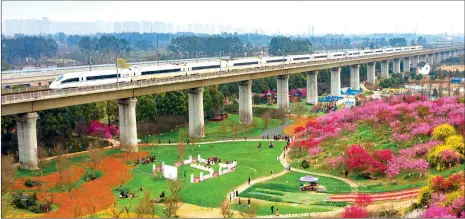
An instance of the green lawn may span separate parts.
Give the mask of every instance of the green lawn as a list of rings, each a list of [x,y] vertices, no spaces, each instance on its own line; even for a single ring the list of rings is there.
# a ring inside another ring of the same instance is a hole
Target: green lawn
[[[295,172],[290,172],[265,182],[256,184],[250,187],[239,195],[241,196],[260,199],[269,201],[295,203],[303,203],[310,204],[316,202],[320,202],[329,200],[329,197],[327,193],[303,192],[299,191],[300,184],[299,179],[307,174]],[[347,193],[351,192],[350,186],[345,182],[330,178],[317,176],[319,179],[319,184],[325,186],[329,193]]]
[[[254,126],[248,130],[244,129],[243,125],[239,124],[239,116],[236,114],[229,114],[229,117],[223,121],[211,121],[205,122],[205,135],[206,137],[200,140],[204,142],[213,141],[217,141],[223,139],[231,139],[233,136],[231,129],[231,123],[234,123],[238,125],[238,129],[237,138],[244,138],[244,136],[250,137],[254,137],[261,136],[265,130],[264,126],[264,122],[262,118],[258,117],[254,117],[255,128]],[[187,133],[188,133],[188,127],[183,127],[181,128],[175,129],[171,132],[163,133],[159,135],[148,137],[141,137],[145,140],[149,140],[150,143],[158,143],[160,139],[162,143],[168,143],[169,138],[173,142],[178,141],[180,129]],[[271,119],[267,128],[273,128],[279,126],[279,120],[275,119]],[[224,122],[224,128],[222,132],[222,126]]]
[[[187,150],[186,159],[191,155],[195,158],[200,153],[202,157],[215,156],[220,157],[223,162],[227,160],[238,160],[238,166],[236,171],[222,176],[197,183],[190,183],[190,176],[195,170],[198,178],[198,171],[189,167],[182,168],[186,171],[187,178],[183,177],[184,171],[181,172],[185,187],[181,193],[181,197],[184,202],[201,206],[210,207],[218,207],[221,202],[232,189],[247,181],[248,177],[254,178],[269,175],[272,169],[276,172],[282,170],[282,166],[276,160],[284,145],[284,142],[275,142],[275,147],[271,149],[264,147],[257,149],[257,142],[230,142],[226,143],[219,143],[196,145],[193,149],[190,145]],[[152,178],[152,165],[140,165],[132,169],[133,179],[121,187],[135,192],[140,196],[143,194],[137,190],[141,187],[145,190],[149,190],[153,197],[158,197],[163,190],[169,196],[168,183],[168,179]],[[161,165],[162,160],[167,164],[174,164],[177,160],[178,155],[176,147],[170,146],[156,146],[152,147],[141,147],[139,151],[146,151],[153,155],[156,155],[157,161],[156,165]],[[118,199],[118,205],[129,205],[129,199]],[[118,192],[114,191],[115,196],[119,196]],[[136,203],[138,199],[131,202]]]
[[[303,205],[299,204],[285,203],[266,201],[262,201],[260,200],[257,204],[255,200],[251,200],[251,205],[255,210],[257,215],[271,215],[271,206],[274,205],[274,214],[276,214],[276,210],[279,209],[280,214],[294,214],[301,213],[320,212],[324,212],[331,211],[337,208],[332,206],[312,205]],[[245,198],[240,201],[244,203],[242,206],[239,206],[237,201],[237,199],[233,205],[233,209],[242,212],[247,212],[248,209],[247,200]]]

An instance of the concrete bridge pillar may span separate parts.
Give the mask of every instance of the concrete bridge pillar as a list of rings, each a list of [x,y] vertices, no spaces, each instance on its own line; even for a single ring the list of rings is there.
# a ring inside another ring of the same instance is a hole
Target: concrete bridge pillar
[[[417,55],[413,56],[412,57],[412,68],[416,69],[418,65],[419,61],[419,56]]]
[[[120,146],[122,151],[138,152],[137,137],[137,133],[136,112],[136,108],[137,98],[127,98],[119,100],[119,118],[120,140]]]
[[[38,115],[35,111],[31,113],[28,113],[15,116],[17,128],[18,149],[20,168],[28,170],[34,170],[38,169],[37,139],[36,122],[37,124]]]
[[[376,63],[374,62],[371,62],[367,63],[367,79],[368,83],[373,84],[375,84],[376,81],[375,70]]]
[[[194,137],[205,137],[204,117],[203,96],[203,88],[193,88],[188,91],[188,95],[189,125],[189,136]]]
[[[440,60],[440,53],[434,53],[434,63],[437,65],[439,65],[441,61]]]
[[[381,62],[381,78],[383,78],[384,79],[389,77],[389,60],[385,60]]]
[[[307,103],[310,104],[317,104],[318,102],[318,94],[317,79],[318,71],[313,71],[311,72],[307,72]]]
[[[402,72],[400,70],[400,59],[394,59],[393,62],[393,73],[398,73]]]
[[[403,72],[406,73],[410,72],[410,58],[408,57],[404,57],[402,61],[403,63]]]
[[[352,89],[356,90],[360,90],[360,72],[359,74],[360,65],[356,64],[358,65],[352,65],[350,69],[350,85]]]
[[[434,65],[434,55],[432,54],[428,54],[428,62],[431,66]]]
[[[250,124],[253,122],[252,101],[252,89],[251,91],[252,85],[252,80],[247,80],[245,81],[240,81],[239,84],[239,115],[240,123],[243,124]]]
[[[289,75],[281,75],[277,76],[277,104],[278,110],[283,110],[287,112],[289,112],[290,109],[289,104],[289,87],[288,85]]]
[[[340,72],[340,68],[338,67],[334,67],[336,68],[331,68],[331,85],[330,83],[331,91],[331,95],[334,96],[341,96],[341,89]]]

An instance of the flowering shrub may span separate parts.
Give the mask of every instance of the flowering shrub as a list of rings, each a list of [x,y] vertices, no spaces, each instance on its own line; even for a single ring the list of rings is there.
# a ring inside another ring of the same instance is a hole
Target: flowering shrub
[[[433,139],[441,140],[445,140],[448,137],[456,134],[455,130],[454,129],[451,125],[447,124],[443,124],[438,126],[433,129],[433,134],[432,132]]]
[[[352,171],[361,172],[363,172],[369,170],[378,170],[383,173],[385,167],[380,162],[375,160],[363,147],[357,145],[353,145],[346,151],[347,157],[347,161],[348,169]]]
[[[428,161],[431,165],[431,166],[435,168],[439,171],[441,171],[458,163],[459,159],[461,155],[454,151],[452,147],[445,145],[439,145],[432,149],[428,154]]]
[[[319,148],[317,147],[313,147],[308,150],[309,155],[313,156],[317,155],[321,152]]]
[[[453,214],[450,209],[446,207],[442,207],[437,204],[434,204],[434,205],[426,209],[426,210],[421,217],[424,218],[456,218],[456,215]]]
[[[328,157],[325,161],[325,165],[332,168],[334,170],[339,169],[343,169],[346,165],[347,161],[344,157],[344,156],[341,155],[333,158]]]
[[[359,206],[351,206],[345,208],[343,214],[342,212],[341,218],[367,218],[368,216],[368,212],[363,208]]]
[[[100,137],[107,139],[111,138],[111,137],[119,134],[119,130],[116,126],[112,125],[105,125],[101,123],[98,121],[91,121],[89,127],[88,126],[88,131],[89,135]]]
[[[451,135],[445,139],[445,145],[452,147],[454,150],[462,154],[463,155],[465,155],[465,148],[464,139],[462,135]]]

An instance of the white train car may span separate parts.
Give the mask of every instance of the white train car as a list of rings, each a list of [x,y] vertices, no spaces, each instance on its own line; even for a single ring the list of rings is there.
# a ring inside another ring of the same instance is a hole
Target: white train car
[[[421,46],[416,46],[416,50],[422,50],[423,47]]]
[[[329,59],[328,55],[329,57],[328,53],[315,53],[317,54],[312,54],[312,61],[320,61],[327,60]]]
[[[362,56],[361,53],[361,51],[355,50],[353,51],[346,51],[346,57],[350,58],[353,57],[357,57]]]
[[[402,47],[402,51],[409,51],[410,49],[410,47]]]
[[[229,70],[233,69],[248,68],[253,68],[262,66],[262,59],[258,58],[247,58],[245,59],[230,60],[227,62],[227,66]]]
[[[374,55],[375,51],[370,49],[366,50],[362,50],[361,52],[361,56],[369,56]]]
[[[307,55],[298,55],[290,56],[290,61],[293,63],[299,63],[306,62],[310,61],[312,57],[311,56],[310,54],[305,54]]]
[[[416,46],[411,46],[410,45],[409,50],[416,50]]]
[[[82,72],[78,72],[68,73],[60,76],[48,86],[50,87],[48,88],[53,89],[74,88],[88,86],[96,85],[109,84],[121,82],[129,82],[133,76],[134,72],[132,72],[128,69],[118,69],[118,75],[116,69],[112,70],[102,70]]]
[[[395,47],[394,50],[394,52],[402,52],[403,50],[403,48],[401,47]]]
[[[375,49],[374,51],[374,55],[377,55],[385,53],[384,52],[384,50],[380,48],[379,49]]]
[[[190,63],[186,65],[186,74],[190,75],[191,74],[207,73],[211,72],[215,72],[220,71],[220,69],[224,71],[228,69],[228,62],[223,60],[220,62],[215,62],[195,63]]]
[[[155,78],[177,77],[179,76],[186,75],[188,69],[187,66],[183,65],[164,65],[162,66],[158,66],[144,67],[138,68],[140,67],[130,67],[129,70],[133,72],[133,81],[150,79]]]
[[[288,56],[279,56],[277,57],[266,57],[262,58],[262,64],[264,65],[268,65],[285,64],[289,64],[290,62],[290,57]]]
[[[343,52],[334,52],[329,54],[329,59],[340,59],[345,58],[345,53]]]
[[[384,53],[393,53],[395,49],[396,48],[385,48],[383,52]]]

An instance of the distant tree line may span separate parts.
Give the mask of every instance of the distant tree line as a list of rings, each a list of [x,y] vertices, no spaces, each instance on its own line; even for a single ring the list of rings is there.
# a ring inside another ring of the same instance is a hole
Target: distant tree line
[[[52,39],[45,39],[44,37],[30,36],[8,39],[2,37],[2,61],[6,61],[11,63],[20,62],[25,59],[29,58],[38,59],[42,57],[55,57],[58,51],[58,46],[56,42]]]

